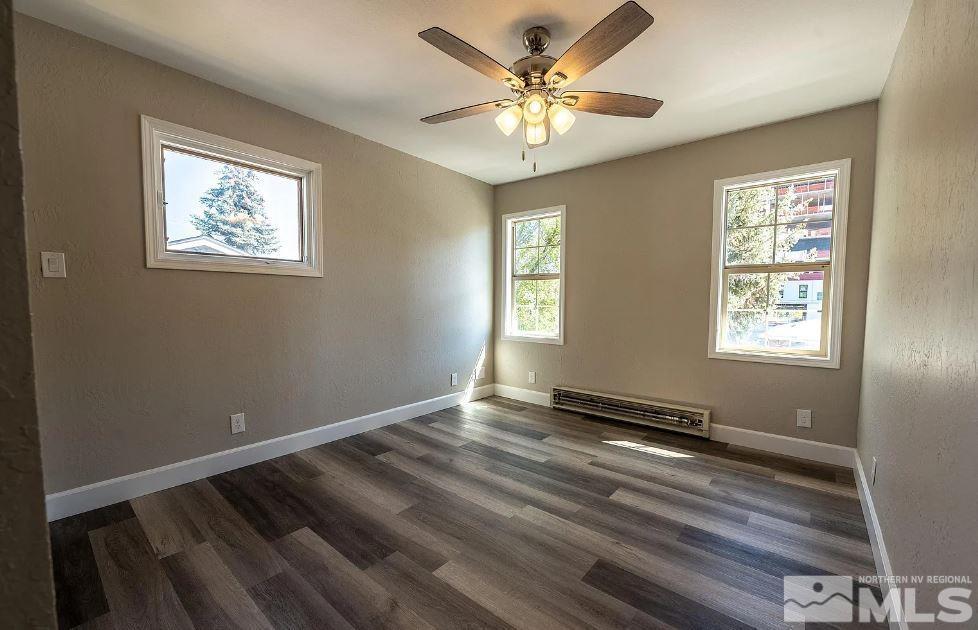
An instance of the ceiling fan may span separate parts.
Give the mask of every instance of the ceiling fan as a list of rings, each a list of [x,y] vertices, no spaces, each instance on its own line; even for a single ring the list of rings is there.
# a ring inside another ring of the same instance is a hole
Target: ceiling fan
[[[422,118],[422,122],[435,124],[502,109],[495,119],[497,125],[508,137],[522,124],[527,147],[536,148],[549,143],[551,127],[561,135],[567,132],[575,121],[573,110],[615,116],[649,118],[663,105],[661,100],[619,93],[588,91],[564,91],[569,85],[614,55],[653,24],[653,17],[635,2],[630,0],[607,16],[577,41],[557,59],[544,53],[550,42],[550,33],[544,26],[534,26],[524,31],[523,42],[528,54],[514,62],[508,69],[482,52],[439,27],[430,28],[419,33],[419,37],[454,58],[481,73],[506,85],[513,93],[513,97],[460,108]]]

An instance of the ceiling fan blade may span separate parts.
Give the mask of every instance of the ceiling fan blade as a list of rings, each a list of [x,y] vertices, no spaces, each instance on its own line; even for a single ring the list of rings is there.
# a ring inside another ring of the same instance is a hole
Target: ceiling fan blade
[[[662,100],[638,96],[618,93],[585,91],[568,91],[561,94],[560,98],[564,99],[563,104],[573,110],[615,116],[648,118],[654,115],[663,104]],[[572,106],[570,101],[576,98],[576,102]]]
[[[451,110],[419,119],[423,122],[430,124],[442,123],[491,111],[495,111],[508,106],[514,102],[509,99],[504,99],[493,101]]]
[[[509,70],[487,55],[446,31],[438,27],[433,27],[419,33],[419,37],[445,53],[488,77],[515,87],[523,87],[523,81]]]
[[[566,77],[558,85],[563,88],[586,74],[618,52],[650,26],[655,19],[634,1],[628,1],[606,17],[578,40],[562,55],[546,74],[546,80],[550,81],[558,72]]]

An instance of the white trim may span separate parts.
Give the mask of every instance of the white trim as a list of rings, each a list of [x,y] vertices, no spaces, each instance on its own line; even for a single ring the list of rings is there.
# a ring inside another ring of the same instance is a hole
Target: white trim
[[[501,267],[502,279],[501,328],[501,339],[505,341],[514,341],[560,345],[564,345],[566,277],[565,271],[566,245],[566,205],[545,208],[505,214],[501,216],[502,224],[502,263]],[[526,335],[516,335],[508,333],[511,321],[512,259],[511,251],[512,245],[512,231],[509,227],[509,223],[514,220],[529,217],[554,215],[559,213],[561,225],[560,252],[560,279],[558,337]]]
[[[845,267],[846,237],[851,159],[847,158],[833,161],[717,180],[714,183],[714,206],[710,298],[710,320],[708,358],[839,369],[841,360],[842,321]],[[826,357],[764,353],[745,351],[722,351],[717,348],[719,320],[722,296],[720,290],[723,267],[723,237],[725,222],[724,196],[728,188],[763,184],[806,175],[815,175],[832,173],[836,176],[832,223],[833,229],[830,259],[831,269],[829,284],[822,286],[829,296],[829,337]]]
[[[893,576],[893,570],[885,544],[882,531],[868,482],[858,451],[853,450],[855,477],[864,518],[866,522],[876,567],[877,574],[889,578]],[[907,630],[908,626],[905,620],[899,620],[889,619],[890,630]],[[894,586],[887,580],[881,585],[881,589],[886,589],[882,596],[887,597],[888,590]]]
[[[493,384],[473,389],[450,394],[264,441],[116,478],[53,494],[46,496],[47,519],[51,521],[197,480],[221,473],[420,416],[463,403],[493,395]]]
[[[141,119],[146,259],[147,268],[158,268],[323,277],[323,247],[322,168],[320,164],[143,115]],[[302,179],[302,198],[303,261],[292,261],[250,257],[167,251],[165,237],[162,149],[163,145],[181,148],[226,160],[240,162]]]
[[[551,407],[551,397],[548,393],[525,389],[499,384],[495,384],[494,389],[495,395],[515,400],[547,407]]]
[[[853,467],[855,448],[768,433],[724,425],[712,424],[710,440],[724,442],[745,447],[849,468]]]

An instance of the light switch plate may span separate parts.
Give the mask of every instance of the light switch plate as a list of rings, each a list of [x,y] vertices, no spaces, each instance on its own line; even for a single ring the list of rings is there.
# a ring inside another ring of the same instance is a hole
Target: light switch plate
[[[796,409],[796,427],[811,428],[812,426],[812,411],[809,409]]]
[[[243,432],[246,430],[245,417],[245,413],[238,413],[230,416],[230,423],[231,433],[235,434]]]
[[[42,277],[66,278],[65,257],[63,252],[41,252]]]

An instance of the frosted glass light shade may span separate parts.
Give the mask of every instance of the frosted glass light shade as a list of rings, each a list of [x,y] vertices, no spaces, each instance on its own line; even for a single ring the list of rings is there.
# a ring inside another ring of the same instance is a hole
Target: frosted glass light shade
[[[548,131],[547,127],[543,122],[535,123],[531,123],[527,122],[525,126],[525,136],[527,144],[530,147],[538,146],[546,143],[548,139]]]
[[[568,131],[574,123],[576,118],[569,109],[560,104],[555,104],[550,107],[548,113],[551,124],[556,131],[562,135]]]
[[[501,112],[495,119],[495,121],[500,130],[507,136],[511,135],[519,125],[523,117],[523,111],[520,106],[514,104]]]
[[[523,106],[523,116],[528,124],[537,124],[543,122],[547,112],[547,103],[540,94],[536,93],[528,97]]]

